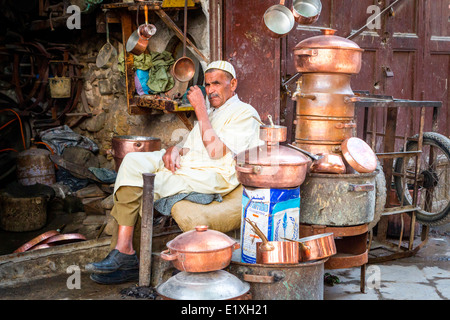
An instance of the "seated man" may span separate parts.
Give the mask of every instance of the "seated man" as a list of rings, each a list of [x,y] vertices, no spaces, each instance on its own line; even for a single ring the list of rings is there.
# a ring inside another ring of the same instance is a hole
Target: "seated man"
[[[225,61],[217,61],[210,63],[205,71],[205,88],[211,108],[207,109],[206,102],[201,89],[196,86],[190,88],[187,96],[195,111],[198,121],[187,137],[182,148],[174,146],[162,151],[129,153],[125,156],[118,172],[114,190],[114,206],[111,212],[118,224],[117,244],[104,260],[86,265],[86,270],[92,272],[91,279],[99,283],[112,284],[138,280],[139,262],[132,243],[134,228],[140,211],[143,183],[142,173],[155,173],[154,188],[154,201],[174,194],[195,192],[209,194],[227,194],[240,184],[236,179],[234,155],[260,144],[259,135],[259,123],[254,118],[260,119],[257,111],[250,105],[240,101],[235,93],[237,82],[234,66]]]

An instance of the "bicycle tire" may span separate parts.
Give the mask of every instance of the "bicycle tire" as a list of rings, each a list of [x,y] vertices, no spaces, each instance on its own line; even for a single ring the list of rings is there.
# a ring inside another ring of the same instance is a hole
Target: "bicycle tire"
[[[421,224],[431,226],[438,226],[446,224],[450,222],[450,139],[441,134],[433,132],[425,132],[423,135],[423,145],[421,157],[421,165],[419,169],[419,174],[417,178],[419,193],[417,205],[422,208],[416,211],[416,220]],[[394,176],[394,182],[397,194],[400,202],[404,194],[403,205],[411,205],[413,202],[409,190],[415,181],[406,179],[406,184],[403,183],[404,178],[400,176]],[[394,172],[402,174],[404,158],[397,158],[394,167]],[[406,151],[412,151],[417,150],[418,141],[408,141],[406,145]],[[430,163],[429,151],[432,146],[434,150],[436,163],[440,168],[433,168],[434,162]],[[416,161],[416,157],[410,157],[405,169],[414,168]],[[430,201],[426,199],[430,191],[433,197]],[[418,134],[411,138],[418,139]],[[430,210],[429,212],[425,210],[426,205]],[[434,213],[433,208],[437,208]]]

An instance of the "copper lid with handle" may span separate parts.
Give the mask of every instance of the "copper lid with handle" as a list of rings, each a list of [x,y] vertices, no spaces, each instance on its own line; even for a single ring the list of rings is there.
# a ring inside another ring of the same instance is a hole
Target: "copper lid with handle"
[[[377,164],[377,158],[374,152],[371,148],[366,142],[361,139],[354,137],[352,137],[345,140],[341,145],[342,154],[344,158],[353,169],[360,173],[369,173],[373,172],[376,168]]]

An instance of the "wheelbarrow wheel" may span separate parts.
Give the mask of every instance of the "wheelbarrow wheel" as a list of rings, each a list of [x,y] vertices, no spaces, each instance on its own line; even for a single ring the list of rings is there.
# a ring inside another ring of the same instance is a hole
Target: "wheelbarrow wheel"
[[[418,188],[417,205],[420,209],[416,211],[416,221],[424,225],[433,226],[438,226],[446,224],[450,221],[450,139],[438,133],[432,132],[425,132],[423,135],[423,145],[422,152],[419,157],[397,158],[394,167],[394,172],[400,174],[404,171],[408,176],[395,175],[394,180],[399,202],[403,198],[403,205],[413,205],[413,194],[415,180],[414,175],[417,160],[420,156],[420,166],[418,170],[417,181]],[[407,142],[406,151],[416,151],[418,146],[417,140],[419,136],[415,135],[412,140]]]

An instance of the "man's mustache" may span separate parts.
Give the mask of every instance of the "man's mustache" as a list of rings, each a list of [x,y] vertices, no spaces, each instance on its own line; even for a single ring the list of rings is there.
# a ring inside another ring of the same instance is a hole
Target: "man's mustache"
[[[211,93],[213,94],[209,94],[208,97],[210,99],[215,97],[219,97],[220,96],[216,93]]]

